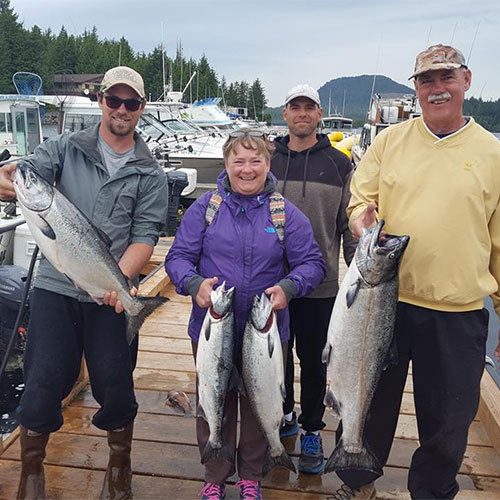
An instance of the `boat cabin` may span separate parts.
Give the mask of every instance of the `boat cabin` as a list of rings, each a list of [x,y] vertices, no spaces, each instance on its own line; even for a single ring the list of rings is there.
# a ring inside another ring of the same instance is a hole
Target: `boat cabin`
[[[12,156],[20,155],[21,156],[33,153],[35,147],[43,141],[40,114],[40,103],[34,98],[29,96],[13,95],[0,95],[0,153],[7,149]]]
[[[320,125],[321,131],[323,133],[329,134],[333,132],[341,132],[345,135],[350,135],[352,132],[353,119],[348,118],[341,115],[331,115],[322,118]]]

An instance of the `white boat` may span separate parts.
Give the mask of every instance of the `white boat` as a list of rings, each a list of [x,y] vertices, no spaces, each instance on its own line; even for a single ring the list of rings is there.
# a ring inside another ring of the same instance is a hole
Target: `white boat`
[[[40,114],[40,103],[35,97],[16,95],[0,95],[0,154],[6,149],[13,156],[23,156],[32,153],[37,145],[43,141]]]
[[[320,131],[323,133],[328,134],[336,132],[341,132],[344,138],[345,137],[352,134],[352,128],[353,120],[342,115],[330,115],[323,117],[320,123]]]
[[[225,140],[225,135],[207,133],[176,118],[174,113],[168,111],[169,107],[161,103],[148,104],[138,123],[137,130],[145,140],[153,154],[165,169],[174,168],[195,169],[197,178],[196,185],[205,184],[212,188],[215,184],[217,177],[224,167],[222,151],[222,146]],[[60,130],[64,132],[73,132],[85,129],[99,122],[101,114],[98,103],[85,97],[75,97],[71,96],[65,99],[48,96],[46,102],[59,103],[61,118]],[[191,182],[183,192],[183,196],[191,195],[193,183]],[[163,123],[158,117],[165,119]]]
[[[372,97],[367,120],[362,129],[360,140],[352,149],[352,158],[355,165],[358,164],[361,158],[380,131],[394,124],[408,120],[421,115],[421,109],[417,97],[410,94],[374,94]]]

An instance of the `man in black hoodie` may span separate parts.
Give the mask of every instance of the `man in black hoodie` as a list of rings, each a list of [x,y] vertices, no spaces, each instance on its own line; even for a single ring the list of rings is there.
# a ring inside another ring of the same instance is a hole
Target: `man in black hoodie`
[[[357,244],[349,231],[346,210],[350,197],[351,162],[345,154],[332,147],[328,137],[324,134],[317,134],[317,128],[322,116],[322,110],[318,92],[308,85],[298,85],[287,93],[283,114],[289,129],[289,135],[275,139],[276,150],[271,161],[271,170],[277,178],[279,191],[310,218],[315,237],[321,248],[327,267],[327,274],[322,284],[306,298],[295,299],[290,302],[290,337],[286,371],[286,384],[287,396],[284,404],[285,422],[280,432],[281,438],[299,433],[298,423],[302,424],[301,451],[299,462],[299,471],[314,474],[323,472],[324,460],[321,438],[318,432],[326,425],[323,421],[326,378],[326,367],[321,360],[321,354],[326,341],[330,316],[339,286],[338,277],[340,243],[343,238],[343,251],[346,262],[350,263]],[[294,371],[292,346],[294,341],[301,368],[301,413],[297,421],[294,410],[294,395],[293,391]]]

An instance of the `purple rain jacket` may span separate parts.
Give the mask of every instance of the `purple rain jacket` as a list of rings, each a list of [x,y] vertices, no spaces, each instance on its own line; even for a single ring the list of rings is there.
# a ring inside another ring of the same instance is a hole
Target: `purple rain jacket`
[[[177,293],[192,296],[193,305],[187,333],[197,343],[207,308],[200,308],[194,300],[203,279],[217,276],[219,285],[225,280],[227,288],[235,286],[234,304],[236,339],[241,341],[246,321],[254,296],[263,292],[266,288],[278,284],[283,288],[289,302],[292,298],[305,296],[321,283],[325,274],[325,265],[320,249],[314,238],[310,223],[306,216],[289,201],[285,199],[285,237],[284,242],[289,269],[287,274],[284,253],[271,219],[269,197],[276,189],[276,182],[273,174],[268,174],[263,192],[258,195],[247,196],[232,192],[226,172],[222,171],[218,179],[218,188],[223,200],[215,217],[210,226],[206,227],[205,214],[212,192],[206,193],[195,201],[184,214],[173,244],[166,257],[165,268],[176,288]],[[289,317],[288,308],[276,312],[282,344],[289,339]]]

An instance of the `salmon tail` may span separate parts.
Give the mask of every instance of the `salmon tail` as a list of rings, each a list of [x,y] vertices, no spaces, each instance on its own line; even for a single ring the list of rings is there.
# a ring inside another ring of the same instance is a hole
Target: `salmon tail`
[[[382,470],[379,462],[377,458],[368,448],[364,443],[360,453],[350,453],[345,449],[341,439],[339,443],[327,461],[325,467],[325,473],[340,470],[361,470],[371,472],[382,476]]]
[[[209,440],[206,445],[204,450],[201,456],[201,463],[205,464],[209,462],[218,458],[222,458],[230,463],[234,463],[234,457],[229,450],[223,443],[221,447],[213,447]]]
[[[283,451],[281,455],[273,458],[268,451],[264,461],[262,471],[263,476],[268,475],[266,474],[276,466],[281,466],[288,469],[296,474],[296,469],[294,464],[290,457],[287,453],[283,447]]]
[[[127,340],[130,345],[131,343],[139,331],[147,317],[157,308],[168,301],[169,299],[165,297],[136,297],[143,305],[143,307],[137,315],[127,315]]]

